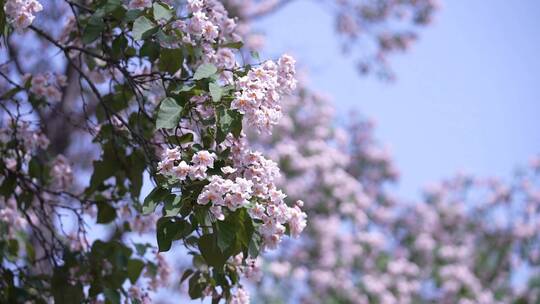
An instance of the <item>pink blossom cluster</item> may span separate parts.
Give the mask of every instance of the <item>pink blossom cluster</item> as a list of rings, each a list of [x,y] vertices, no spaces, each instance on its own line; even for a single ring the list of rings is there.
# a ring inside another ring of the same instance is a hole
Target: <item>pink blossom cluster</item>
[[[128,5],[128,8],[131,9],[143,9],[152,7],[152,0],[131,0]]]
[[[265,152],[285,170],[285,176],[277,182],[293,200],[304,198],[310,208],[316,208],[320,202],[326,210],[338,209],[344,213],[356,216],[360,220],[365,219],[365,210],[370,203],[362,184],[352,175],[348,172],[353,156],[340,146],[349,139],[343,139],[348,135],[342,130],[333,128],[333,110],[329,105],[329,101],[320,95],[302,92],[297,95],[284,98],[282,103],[285,115],[281,121],[274,130],[272,136],[253,136],[252,141],[256,147],[267,147]],[[299,97],[302,93],[304,97]]]
[[[34,129],[29,121],[18,120],[16,121],[11,121],[1,128],[0,129],[0,144],[5,144],[13,139],[17,139],[17,144],[14,148],[3,151],[3,160],[6,166],[10,170],[16,170],[20,160],[20,168],[27,168],[27,165],[33,153],[38,149],[46,149],[49,144],[49,139],[40,131]]]
[[[371,202],[362,209],[367,216],[360,219],[339,209],[324,211],[322,205],[307,205],[305,211],[309,214],[312,224],[302,236],[310,238],[305,243],[282,250],[278,259],[270,262],[269,269],[281,285],[289,276],[293,282],[306,282],[309,291],[299,296],[308,303],[324,303],[320,299],[337,299],[344,303],[414,303],[418,302],[443,303],[510,303],[522,298],[529,302],[539,301],[538,290],[530,287],[537,277],[537,270],[540,265],[540,239],[538,235],[540,218],[540,165],[535,157],[529,168],[520,171],[512,182],[507,183],[497,179],[478,179],[463,175],[433,185],[427,189],[424,201],[413,204],[391,204],[383,191],[381,175],[369,174],[369,170],[356,177],[371,189],[367,194]],[[298,168],[290,171],[284,165],[284,174],[299,174]],[[275,281],[262,279],[276,289]],[[520,269],[532,269],[523,274]],[[502,295],[499,290],[507,290]],[[378,165],[376,160],[371,166]]]
[[[439,6],[438,1],[431,0],[411,1],[395,1],[375,2],[365,1],[360,3],[356,1],[344,0],[334,2],[337,12],[336,29],[342,38],[345,52],[349,52],[355,45],[363,47],[363,53],[369,53],[365,58],[360,58],[358,67],[361,73],[375,72],[384,77],[393,77],[387,59],[390,54],[407,50],[411,44],[416,40],[418,27],[428,25]],[[391,27],[385,26],[392,23]]]
[[[150,290],[157,291],[161,287],[166,287],[170,281],[171,275],[173,271],[168,262],[163,254],[155,253],[155,258],[157,269],[157,273],[153,273],[147,270],[146,274],[144,275],[150,279],[149,288]]]
[[[14,197],[11,197],[5,200],[0,198],[0,222],[8,224],[8,233],[12,236],[15,231],[22,230],[26,229],[28,222],[26,218],[18,211],[17,203]]]
[[[235,19],[228,17],[228,12],[220,1],[214,0],[189,0],[187,3],[187,11],[189,18],[178,20],[173,23],[173,27],[182,31],[182,42],[188,44],[200,46],[203,52],[202,62],[215,64],[221,70],[221,78],[225,81],[229,83],[233,82],[231,69],[237,68],[236,56],[233,49],[225,46],[228,43],[233,43],[241,41],[241,37],[238,33],[237,25]],[[220,47],[215,47],[216,42]]]
[[[276,248],[282,237],[285,232],[283,224],[288,223],[292,236],[298,236],[305,227],[306,215],[298,209],[304,204],[298,200],[294,207],[288,207],[284,200],[286,196],[276,185],[276,181],[280,176],[280,171],[277,165],[274,161],[267,159],[259,152],[255,152],[247,148],[245,140],[238,140],[234,142],[231,150],[233,155],[234,168],[241,168],[231,176],[241,176],[253,182],[253,190],[255,202],[248,211],[253,218],[262,220],[262,225],[258,228],[263,237],[265,246],[271,249]]]
[[[220,2],[215,0],[188,0],[187,8],[192,17],[185,21],[181,20],[176,23],[177,27],[185,31],[187,35],[184,38],[184,42],[189,43],[194,43],[194,39],[200,39],[206,42],[210,43],[230,41],[239,41],[240,37],[235,34],[236,23],[233,19],[228,17],[228,13]]]
[[[306,214],[300,210],[303,204],[300,200],[293,207],[289,207],[284,203],[285,194],[275,186],[275,180],[280,174],[276,163],[263,157],[261,153],[248,149],[245,140],[235,140],[230,137],[226,145],[231,146],[233,166],[226,166],[221,168],[222,175],[207,175],[208,168],[214,168],[215,153],[203,150],[195,153],[192,158],[190,164],[183,160],[180,147],[168,149],[164,152],[162,161],[158,165],[158,169],[161,174],[182,182],[189,178],[193,180],[203,180],[208,179],[209,184],[204,187],[197,200],[200,205],[210,205],[210,211],[217,220],[224,220],[226,215],[224,208],[229,212],[233,212],[239,208],[247,208],[248,212],[253,219],[262,223],[259,229],[267,248],[276,248],[286,230],[284,225],[288,223],[292,237],[298,237],[306,225]]]
[[[250,181],[240,177],[237,177],[234,181],[229,179],[225,179],[220,176],[214,175],[209,178],[210,184],[205,187],[197,200],[198,204],[205,205],[211,202],[210,212],[214,215],[216,219],[221,220],[225,219],[222,209],[222,207],[226,207],[229,211],[234,211],[239,208],[242,208],[248,205],[253,193],[252,192],[253,183]]]
[[[72,185],[74,180],[74,176],[72,168],[68,159],[64,156],[60,154],[56,157],[52,163],[51,173],[53,177],[53,187],[57,189],[67,189]]]
[[[232,297],[230,301],[230,304],[249,304],[250,302],[250,298],[249,294],[246,290],[242,288],[238,288],[234,294],[233,293]]]
[[[214,167],[214,161],[216,157],[215,153],[204,150],[196,152],[191,159],[191,164],[186,163],[182,158],[180,147],[178,147],[171,149],[166,149],[162,160],[158,165],[158,169],[162,175],[169,176],[183,182],[185,180],[189,177],[193,180],[203,180],[207,178],[207,170]]]
[[[61,89],[67,85],[66,80],[67,80],[64,75],[49,73],[42,74],[30,75],[28,74],[23,77],[26,79],[31,79],[31,83],[30,92],[38,96],[46,99],[52,102],[56,102],[61,100],[62,96]]]
[[[282,115],[281,111],[281,107],[279,102],[283,94],[289,94],[296,88],[295,71],[295,61],[290,55],[284,55],[278,60],[277,64],[272,61],[266,61],[261,66],[249,71],[246,76],[240,78],[237,83],[239,91],[235,93],[235,98],[231,104],[231,108],[236,110],[245,115],[247,122],[257,128],[258,131],[270,132],[271,127],[277,124]]]
[[[121,212],[120,213],[121,217],[125,220],[129,221],[132,231],[137,233],[140,235],[145,235],[143,234],[154,232],[158,216],[154,214],[143,216],[136,210],[126,201],[125,205],[120,207]]]
[[[6,185],[8,177],[23,176],[30,185],[19,182],[9,194],[0,199],[0,221],[8,223],[10,235],[16,231],[26,229],[29,222],[39,222],[35,212],[29,210],[23,213],[17,203],[21,196],[39,187],[44,187],[48,191],[42,194],[42,202],[58,202],[62,200],[57,194],[57,190],[64,190],[72,185],[73,173],[70,165],[66,158],[61,155],[49,162],[42,150],[46,150],[49,145],[49,140],[33,123],[20,117],[16,120],[8,120],[0,129],[0,152],[2,156],[2,169],[10,170],[7,172],[3,171],[0,180],[0,184]],[[44,176],[50,181],[43,184],[29,174],[38,166],[49,167],[48,175]],[[39,209],[44,212],[49,212],[52,208],[46,204]],[[37,201],[36,197],[30,195],[30,200],[25,203],[32,205]]]
[[[143,291],[142,291],[140,287],[136,285],[131,285],[128,290],[128,294],[130,298],[131,299],[139,301],[139,303],[144,304],[149,304],[153,303],[149,295]]]
[[[421,284],[414,278],[419,272],[418,267],[401,256],[389,263],[394,274],[387,274],[384,269],[378,270],[376,265],[381,256],[389,256],[386,230],[369,229],[375,223],[390,223],[392,218],[392,202],[381,189],[381,185],[393,177],[391,161],[384,153],[374,153],[380,149],[372,137],[370,124],[353,122],[349,129],[334,128],[334,110],[323,96],[311,93],[301,87],[295,96],[285,98],[282,102],[285,115],[270,137],[253,135],[252,142],[266,151],[283,168],[284,176],[278,183],[293,200],[298,197],[304,197],[308,203],[304,210],[312,220],[303,242],[283,247],[277,259],[270,259],[269,264],[272,273],[281,280],[288,277],[297,282],[305,282],[310,288],[310,292],[301,296],[306,302],[317,303],[333,294],[340,294],[339,299],[346,303],[369,303],[368,293],[386,303],[407,303]],[[361,273],[372,275],[364,278]],[[396,295],[393,290],[400,291]]]
[[[286,230],[284,225],[288,223],[292,236],[297,237],[306,226],[306,214],[301,211],[302,202],[298,202],[294,207],[289,207],[284,203],[285,194],[275,186],[275,180],[280,174],[276,163],[263,157],[261,153],[248,149],[245,140],[230,140],[233,162],[234,166],[228,166],[221,168],[223,175],[214,175],[209,177],[209,184],[204,187],[197,200],[198,204],[205,205],[211,203],[210,211],[217,220],[225,220],[223,208],[232,213],[239,208],[247,208],[248,212],[253,219],[261,223],[258,229],[263,237],[265,247],[272,249],[278,245]]]
[[[35,14],[43,10],[42,4],[36,0],[6,0],[4,7],[4,11],[7,17],[9,23],[17,30],[22,30],[30,26],[35,18]]]
[[[261,279],[263,274],[262,272],[261,263],[262,259],[259,257],[255,258],[247,257],[245,260],[243,253],[241,253],[231,258],[230,259],[230,265],[235,266],[243,276],[250,280],[254,282],[259,282]]]

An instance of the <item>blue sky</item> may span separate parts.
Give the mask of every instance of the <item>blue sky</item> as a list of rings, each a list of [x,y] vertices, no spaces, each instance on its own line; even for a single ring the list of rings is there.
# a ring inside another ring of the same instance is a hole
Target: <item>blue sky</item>
[[[383,142],[389,144],[401,176],[398,193],[410,198],[417,197],[418,191],[423,185],[461,171],[482,175],[509,176],[515,167],[528,161],[531,156],[540,152],[540,61],[540,1],[530,0],[507,1],[499,0],[441,0],[443,8],[436,14],[434,24],[420,31],[420,38],[409,53],[392,57],[392,66],[398,77],[397,82],[389,84],[373,79],[359,77],[354,67],[353,58],[342,55],[333,27],[333,17],[314,1],[299,0],[289,5],[279,12],[260,21],[256,26],[267,34],[266,56],[289,52],[297,57],[300,65],[309,72],[310,86],[331,96],[343,116],[353,107],[377,121],[376,135]]]

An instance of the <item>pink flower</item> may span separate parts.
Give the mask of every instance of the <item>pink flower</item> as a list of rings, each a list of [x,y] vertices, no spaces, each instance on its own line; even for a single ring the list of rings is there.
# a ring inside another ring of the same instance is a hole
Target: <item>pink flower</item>
[[[150,0],[131,0],[129,3],[128,7],[131,9],[142,9],[152,7],[152,1]]]
[[[210,211],[214,216],[217,220],[223,221],[225,218],[224,213],[223,215],[222,207],[220,206],[212,206],[211,208],[210,206]]]
[[[249,293],[242,288],[238,288],[235,294],[232,295],[230,302],[230,304],[249,304],[250,300]]]
[[[206,167],[213,168],[214,162],[216,155],[205,150],[197,152],[192,159],[192,163],[196,166]]]
[[[44,10],[42,6],[38,1],[34,0],[7,0],[4,6],[4,10],[9,23],[13,25],[16,30],[21,30],[31,25],[35,17],[34,15],[38,12]]]
[[[173,167],[171,171],[173,172],[175,177],[182,181],[186,179],[187,175],[191,172],[191,168],[185,161],[181,161],[178,165]]]

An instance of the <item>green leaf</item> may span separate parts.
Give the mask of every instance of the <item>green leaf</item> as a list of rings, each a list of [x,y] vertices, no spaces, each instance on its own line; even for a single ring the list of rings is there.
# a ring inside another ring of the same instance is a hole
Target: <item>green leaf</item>
[[[39,160],[35,157],[30,160],[28,171],[28,172],[30,176],[40,180],[44,177],[45,173],[44,167]]]
[[[95,161],[93,162],[94,166],[94,171],[91,179],[90,186],[92,189],[97,188],[97,186],[106,180],[110,177],[113,176],[116,170],[115,166],[110,165],[112,164],[111,160],[106,159],[108,160],[101,160]]]
[[[260,251],[260,246],[261,240],[259,235],[255,233],[254,232],[248,246],[248,251],[249,255],[253,258],[255,258],[259,255]]]
[[[18,258],[19,248],[19,242],[15,239],[9,239],[7,243],[7,252],[9,255],[10,260],[14,261]]]
[[[94,41],[100,36],[102,32],[105,28],[105,24],[103,21],[103,19],[95,16],[93,16],[89,19],[88,23],[83,31],[82,41],[84,44],[88,44]]]
[[[146,243],[145,244],[135,243],[134,245],[136,249],[137,254],[142,257],[143,256],[145,255],[148,248],[152,248],[152,246],[150,244]]]
[[[258,61],[260,61],[260,56],[258,52],[256,51],[251,51],[250,53],[253,58]]]
[[[154,3],[153,6],[153,12],[154,18],[156,21],[162,19],[167,21],[173,17],[173,15],[172,11],[169,7],[164,4],[158,3]]]
[[[223,89],[216,83],[213,82],[209,83],[209,89],[211,97],[214,102],[218,102],[220,101],[223,94]]]
[[[193,85],[188,85],[184,84],[181,86],[175,86],[174,89],[171,90],[171,94],[178,94],[182,92],[187,92],[192,90],[195,86]]]
[[[130,22],[136,20],[143,12],[140,10],[136,9],[134,10],[129,10],[125,13],[124,20],[126,22]]]
[[[113,12],[120,7],[121,7],[122,3],[120,0],[108,0],[100,9],[106,14],[112,13]]]
[[[235,223],[226,222],[222,221],[218,221],[217,224],[217,231],[218,229],[217,238],[217,244],[221,251],[224,252],[231,246],[234,244],[236,234]]]
[[[1,186],[0,187],[0,195],[2,195],[7,198],[8,197],[12,195],[17,185],[17,180],[16,176],[12,174],[7,174],[9,175],[5,176]]]
[[[157,226],[156,230],[157,234],[157,239],[159,252],[168,251],[171,247],[173,241],[179,239],[183,237],[190,232],[189,229],[190,225],[184,220],[180,218],[176,217],[161,217],[157,222]]]
[[[115,290],[107,288],[105,288],[104,291],[105,299],[110,303],[116,304],[120,304],[121,297],[120,296],[119,292]]]
[[[159,43],[161,43],[165,45],[176,44],[178,41],[178,36],[176,35],[170,35],[166,33],[161,29],[159,30],[158,30],[155,36]]]
[[[174,49],[162,48],[160,56],[159,67],[161,70],[169,72],[170,74],[174,74],[181,68],[183,61],[183,49]]]
[[[194,138],[194,137],[193,133],[186,133],[179,137],[178,140],[180,144],[184,144],[188,143],[193,142]]]
[[[178,124],[181,117],[181,113],[183,109],[173,98],[168,97],[162,100],[159,108],[156,123],[156,128],[159,129],[164,128],[168,129],[175,128]]]
[[[187,269],[183,274],[181,278],[180,283],[182,283],[190,276],[195,272],[191,269]]]
[[[233,42],[222,45],[222,47],[237,49],[238,49],[242,48],[243,44],[242,40],[237,42]]]
[[[9,99],[16,95],[16,94],[22,90],[21,88],[17,87],[16,87],[9,90],[2,95],[0,99],[4,100]]]
[[[166,189],[160,187],[156,187],[148,194],[144,200],[142,210],[143,215],[146,215],[154,212],[157,206],[170,192]]]
[[[86,193],[90,194],[96,190],[104,181],[111,177],[115,175],[120,167],[119,160],[123,151],[117,149],[111,144],[105,144],[103,150],[102,159],[94,161],[93,164],[94,170],[91,178],[89,187],[86,189]]]
[[[127,157],[127,160],[129,164],[127,168],[127,176],[130,181],[130,189],[131,195],[134,199],[138,199],[142,185],[143,181],[143,176],[144,170],[146,166],[146,162],[143,154],[141,151],[135,150],[132,154]]]
[[[237,210],[226,217],[224,221],[219,221],[216,223],[217,235],[217,245],[227,258],[230,256],[235,255],[242,251],[246,252],[246,258],[249,247],[249,243],[252,238],[254,230],[251,218],[247,214],[246,210],[242,208]]]
[[[152,41],[146,41],[139,51],[140,56],[145,57],[147,57],[152,61],[156,60],[159,56],[160,52],[160,44]]]
[[[65,267],[56,267],[53,272],[53,275],[50,282],[52,294],[54,299],[54,303],[82,303],[84,299],[84,294],[82,285],[79,283],[73,286],[71,283],[70,277],[68,273],[69,269]]]
[[[127,267],[127,271],[128,277],[132,284],[135,284],[139,277],[145,265],[143,261],[136,259],[130,259],[128,262]]]
[[[228,133],[232,133],[235,137],[239,137],[242,130],[242,114],[234,110],[227,110],[222,107],[217,110],[218,120],[218,130],[216,138],[217,143],[220,143],[224,141]]]
[[[215,65],[206,63],[199,66],[196,71],[193,77],[196,80],[207,78],[213,75],[217,72],[217,69]]]
[[[105,202],[98,202],[97,204],[98,210],[97,219],[97,223],[103,224],[108,223],[112,221],[116,218],[116,211],[112,206]]]
[[[200,282],[201,274],[200,272],[196,272],[189,280],[189,284],[188,293],[191,299],[196,299],[202,297],[202,291],[204,290],[205,286],[205,285]]]
[[[145,39],[149,37],[154,33],[157,31],[158,27],[156,27],[154,23],[150,20],[144,16],[141,16],[136,19],[133,24],[132,35],[133,33],[133,38],[136,40],[140,40]]]
[[[26,255],[27,259],[30,263],[34,263],[36,259],[36,254],[34,246],[29,242],[27,242],[25,243]]]
[[[206,234],[201,237],[198,244],[201,254],[205,260],[209,265],[217,268],[221,268],[226,262],[227,258],[222,252],[219,247],[217,243],[217,238],[215,234]]]
[[[172,194],[167,197],[166,202],[163,209],[164,209],[165,214],[163,215],[168,216],[174,216],[178,215],[181,209],[181,207],[180,203],[182,199],[182,195],[176,195]]]
[[[4,8],[5,1],[4,0],[0,0],[0,39],[4,34],[4,32],[6,24],[6,18]]]
[[[119,35],[114,41],[113,39],[112,48],[112,54],[114,58],[122,58],[125,50],[128,44],[128,42],[125,36],[123,35]]]

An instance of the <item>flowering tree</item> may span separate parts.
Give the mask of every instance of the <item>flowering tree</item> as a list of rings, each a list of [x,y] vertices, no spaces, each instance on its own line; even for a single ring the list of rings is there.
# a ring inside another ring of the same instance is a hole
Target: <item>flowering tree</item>
[[[261,36],[249,30],[252,22],[278,10],[291,1],[238,1],[192,0],[185,2],[134,0],[70,1],[3,0],[0,4],[0,31],[3,39],[0,50],[0,155],[0,210],[1,302],[79,302],[133,303],[150,302],[152,293],[168,286],[172,278],[184,283],[189,297],[236,303],[250,302],[242,277],[257,281],[255,299],[316,303],[496,303],[531,303],[539,300],[538,160],[509,183],[460,176],[429,190],[422,202],[411,205],[391,196],[387,186],[398,178],[388,153],[373,139],[371,122],[353,115],[347,123],[336,126],[331,103],[302,85],[296,88],[294,59],[287,55],[264,62],[248,53],[261,47]],[[348,50],[361,48],[359,70],[391,77],[386,61],[389,54],[407,48],[418,26],[428,24],[437,5],[431,0],[419,1],[323,1],[337,17],[336,28]],[[172,250],[189,263],[178,277],[160,252]],[[149,194],[141,198],[142,184],[151,184]],[[156,249],[148,242],[148,233],[157,243]],[[272,250],[262,261],[259,254]],[[286,234],[301,239],[288,241]]]
[[[430,24],[439,6],[438,1],[432,0],[401,0],[397,1],[381,0],[342,0],[338,1],[316,1],[318,5],[324,6],[325,10],[331,13],[335,20],[335,27],[336,33],[340,39],[344,53],[354,53],[353,56],[357,57],[357,68],[362,75],[374,74],[383,79],[391,80],[395,77],[389,64],[388,59],[392,54],[405,51],[418,37],[417,33],[422,27]],[[242,30],[246,35],[246,46],[253,49],[260,49],[264,44],[264,35],[256,32],[250,31],[252,23],[258,19],[267,17],[279,11],[295,0],[228,0],[224,2],[230,12],[239,18]]]
[[[130,238],[132,232],[156,231],[158,251],[168,251],[178,239],[193,259],[193,267],[185,271],[181,279],[189,282],[189,296],[194,299],[209,296],[215,303],[223,299],[235,303],[246,303],[249,297],[238,282],[244,268],[262,251],[277,247],[284,234],[298,236],[305,225],[305,214],[300,210],[301,202],[289,207],[283,201],[284,195],[274,182],[280,175],[278,165],[250,147],[242,130],[245,125],[267,134],[281,117],[280,98],[296,87],[294,60],[287,54],[278,59],[245,66],[236,60],[237,50],[243,46],[235,24],[218,1],[190,1],[179,5],[135,0],[126,5],[119,1],[55,2],[40,3],[33,0],[9,0],[2,5],[1,25],[4,41],[2,49],[2,124],[0,146],[2,157],[0,184],[1,204],[2,302],[44,302],[71,303],[101,301],[109,303],[149,301],[147,293],[165,283],[170,272],[162,256],[153,257],[151,245]],[[76,169],[64,154],[87,157],[86,148],[95,159],[91,164],[82,163]],[[139,199],[145,173],[155,186],[144,200]],[[91,235],[93,223],[108,225],[107,236],[99,238]],[[42,21],[33,18],[44,9]],[[58,29],[58,20],[66,21],[66,26]]]
[[[293,201],[299,196],[306,198],[304,209],[310,222],[299,241],[285,243],[276,255],[268,256],[261,267],[266,272],[258,286],[258,297],[266,302],[345,303],[536,303],[540,298],[540,237],[538,230],[540,203],[540,159],[533,158],[529,166],[518,171],[510,181],[461,175],[427,187],[422,202],[409,203],[389,195],[387,186],[395,181],[398,175],[387,152],[373,138],[371,122],[353,115],[343,127],[335,127],[332,107],[326,99],[301,87],[296,95],[282,101],[285,115],[271,136],[254,139],[281,167],[283,177],[279,182]]]

